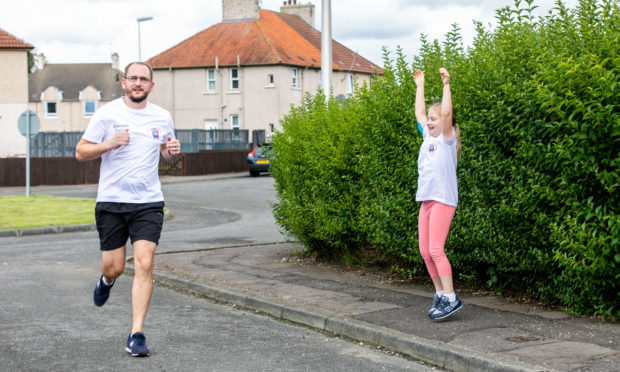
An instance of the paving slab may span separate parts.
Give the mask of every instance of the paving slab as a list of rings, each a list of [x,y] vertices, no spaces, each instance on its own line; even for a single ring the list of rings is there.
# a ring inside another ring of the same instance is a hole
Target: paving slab
[[[588,318],[573,317],[559,311],[547,311],[540,307],[510,303],[497,296],[482,296],[460,295],[465,305],[460,312],[442,322],[432,322],[426,315],[434,294],[423,286],[397,284],[383,281],[368,271],[343,271],[327,265],[310,264],[296,254],[304,248],[294,242],[157,254],[155,262],[155,279],[160,283],[220,301],[232,303],[279,318],[388,348],[451,370],[480,371],[618,371],[620,356],[619,345],[620,327],[616,324]]]

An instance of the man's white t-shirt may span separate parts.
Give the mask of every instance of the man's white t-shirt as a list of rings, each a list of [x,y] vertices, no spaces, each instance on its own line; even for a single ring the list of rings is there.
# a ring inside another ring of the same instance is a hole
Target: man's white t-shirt
[[[148,101],[144,109],[132,109],[126,105],[122,97],[99,108],[92,117],[82,138],[87,141],[95,143],[101,143],[110,139],[117,133],[129,129],[130,144],[106,152],[102,156],[98,189],[97,202],[144,203],[156,202],[164,200],[158,175],[158,168],[160,153],[160,146],[166,142],[168,137],[174,139],[174,130],[172,120],[168,111]]]
[[[440,202],[447,205],[456,207],[458,202],[458,189],[456,173],[457,161],[456,135],[453,129],[451,140],[446,139],[443,133],[436,137],[431,136],[427,126],[423,131],[423,142],[420,149],[418,160],[418,187],[416,195],[416,201],[422,201],[431,200]]]

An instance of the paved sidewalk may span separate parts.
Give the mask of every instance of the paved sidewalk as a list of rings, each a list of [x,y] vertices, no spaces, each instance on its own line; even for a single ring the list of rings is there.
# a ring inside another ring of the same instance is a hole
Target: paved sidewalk
[[[381,283],[371,271],[343,272],[326,265],[308,262],[294,254],[300,247],[290,243],[237,247],[160,254],[156,257],[154,274],[156,283],[273,316],[362,342],[381,346],[452,370],[465,371],[618,371],[620,364],[619,340],[620,326],[586,318],[574,318],[560,312],[552,312],[530,306],[510,304],[495,296],[460,296],[465,306],[462,310],[442,322],[433,322],[426,317],[433,297],[429,289],[408,285]],[[130,262],[128,272],[133,270]]]

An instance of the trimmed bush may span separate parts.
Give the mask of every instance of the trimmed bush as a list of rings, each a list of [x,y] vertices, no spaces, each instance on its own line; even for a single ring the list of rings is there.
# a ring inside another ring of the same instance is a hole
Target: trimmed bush
[[[564,305],[568,312],[619,317],[620,210],[620,107],[619,103],[620,55],[620,13],[617,1],[581,0],[575,9],[569,9],[559,2],[552,12],[542,17],[533,17],[534,1],[515,1],[515,7],[497,10],[498,27],[489,31],[477,22],[477,35],[471,47],[464,49],[457,24],[443,42],[427,40],[423,34],[421,52],[409,64],[399,48],[395,60],[384,50],[384,75],[369,86],[362,86],[345,102],[326,100],[322,94],[306,97],[299,107],[294,107],[283,121],[283,132],[275,136],[273,169],[279,199],[274,205],[275,220],[290,234],[303,242],[311,252],[328,255],[346,255],[364,246],[400,259],[399,267],[414,273],[426,273],[418,251],[417,230],[418,203],[414,202],[417,185],[417,158],[421,140],[414,114],[415,85],[412,76],[417,68],[425,70],[427,103],[441,99],[439,67],[444,66],[450,71],[454,105],[462,136],[462,153],[459,159],[459,204],[446,247],[456,277],[481,283],[498,292],[517,291]]]

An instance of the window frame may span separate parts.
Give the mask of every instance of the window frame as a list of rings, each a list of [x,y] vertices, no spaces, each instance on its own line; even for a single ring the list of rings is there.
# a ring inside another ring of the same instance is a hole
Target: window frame
[[[240,129],[240,119],[239,114],[231,114],[230,117],[230,127],[232,130],[236,129]],[[236,120],[236,126],[235,123],[235,118]]]
[[[299,76],[298,69],[295,67],[291,69],[291,78],[292,88],[299,88]]]
[[[233,91],[239,91],[240,89],[240,84],[239,69],[237,68],[231,68],[229,73],[230,79],[230,90]],[[233,72],[235,72],[237,76],[233,76]],[[237,86],[235,89],[235,82]]]
[[[58,118],[58,101],[46,101],[45,104],[45,117],[48,118]],[[50,112],[50,105],[53,105],[54,109],[54,112]]]
[[[346,93],[349,95],[353,94],[354,88],[354,84],[355,76],[353,73],[349,72],[345,74],[346,88]]]
[[[84,101],[83,102],[83,117],[85,118],[89,118],[93,116],[97,108],[97,102],[93,100],[86,100]],[[92,104],[93,106],[92,112],[87,111],[87,106],[88,104]]]
[[[215,69],[207,69],[206,72],[206,91],[211,93],[217,91],[217,87],[216,83],[217,81],[216,76]],[[212,83],[213,87],[211,89],[211,85]],[[209,75],[213,74],[212,75],[212,76]]]

